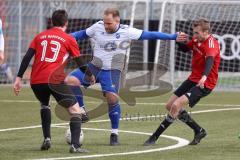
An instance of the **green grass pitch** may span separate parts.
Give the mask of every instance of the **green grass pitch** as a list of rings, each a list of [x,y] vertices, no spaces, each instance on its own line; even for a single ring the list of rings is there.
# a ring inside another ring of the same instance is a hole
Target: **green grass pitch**
[[[64,135],[67,125],[63,125],[56,127],[52,126],[52,148],[47,151],[40,151],[40,146],[42,142],[42,132],[40,127],[24,129],[22,127],[36,126],[40,124],[39,104],[31,91],[28,87],[23,88],[20,96],[15,97],[11,87],[0,87],[0,146],[0,160],[7,160],[34,159],[68,159],[80,159],[82,158],[100,160],[151,160],[155,159],[162,160],[240,160],[240,139],[237,138],[240,131],[240,106],[239,93],[229,92],[215,92],[200,101],[200,103],[192,109],[188,108],[186,109],[192,112],[192,117],[207,130],[208,135],[198,146],[190,146],[186,145],[182,147],[169,150],[150,152],[156,150],[177,144],[177,141],[162,137],[158,140],[156,145],[148,147],[142,146],[143,142],[149,137],[145,133],[152,133],[157,127],[163,118],[149,118],[150,115],[160,115],[166,113],[163,103],[165,103],[171,93],[157,97],[137,99],[137,106],[129,106],[121,101],[122,113],[123,118],[120,124],[120,129],[125,131],[144,132],[141,134],[122,132],[120,134],[120,146],[112,147],[108,145],[110,132],[105,130],[101,131],[97,131],[89,130],[89,128],[96,129],[110,129],[110,121],[83,123],[84,131],[84,142],[83,147],[91,152],[84,154],[72,154],[68,153],[69,147],[65,142]],[[177,137],[191,141],[193,137],[193,131],[181,122],[177,121],[163,134]],[[91,98],[85,97],[86,106],[88,110],[95,108],[101,101]],[[56,103],[51,101],[52,111],[52,124],[67,123],[55,116],[54,109]],[[108,115],[105,114],[94,120],[99,120],[108,119]],[[92,155],[105,155],[105,157],[92,157]],[[142,119],[133,119],[137,116],[145,117]],[[137,154],[132,154],[124,155],[130,152],[136,153]],[[20,130],[15,130],[10,128],[20,128]],[[202,113],[197,111],[206,111]],[[133,118],[130,120],[130,114]],[[149,151],[149,153],[144,152]]]

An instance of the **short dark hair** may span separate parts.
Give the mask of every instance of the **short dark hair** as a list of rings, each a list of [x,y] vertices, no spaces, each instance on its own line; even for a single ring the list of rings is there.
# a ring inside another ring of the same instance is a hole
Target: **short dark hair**
[[[66,11],[61,9],[59,10],[55,10],[52,15],[52,22],[53,26],[59,27],[63,27],[68,21],[68,15]]]
[[[115,8],[108,8],[104,11],[104,15],[109,15],[110,13],[113,17],[114,18],[116,17],[120,17],[119,10]]]
[[[202,31],[206,31],[210,32],[211,28],[210,27],[210,22],[206,19],[202,19],[204,18],[200,19],[199,19],[193,22],[192,27],[195,27],[200,26],[202,30]]]

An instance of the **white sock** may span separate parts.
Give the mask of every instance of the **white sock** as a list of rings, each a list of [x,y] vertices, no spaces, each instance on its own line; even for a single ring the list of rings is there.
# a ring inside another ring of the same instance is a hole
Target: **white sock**
[[[112,129],[111,133],[117,134],[118,136],[118,129]]]

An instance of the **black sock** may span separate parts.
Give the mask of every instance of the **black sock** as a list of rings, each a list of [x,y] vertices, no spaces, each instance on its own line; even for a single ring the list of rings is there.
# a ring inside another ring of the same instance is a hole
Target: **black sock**
[[[42,108],[40,112],[41,112],[41,115],[42,129],[45,140],[47,138],[51,138],[50,130],[51,120],[51,111],[48,106],[44,106],[46,107]]]
[[[74,145],[75,148],[79,148],[81,146],[79,142],[80,135],[81,129],[81,120],[80,115],[76,116],[75,116],[70,119],[70,123],[71,139],[71,144]]]
[[[195,133],[196,133],[200,132],[202,128],[195,122],[187,112],[188,111],[183,110],[181,111],[180,112],[178,117],[179,119],[180,120],[186,124],[191,128],[193,129]]]
[[[167,115],[167,116],[164,120],[160,125],[156,131],[154,132],[152,136],[154,136],[157,140],[161,134],[173,123],[174,119],[169,115]]]

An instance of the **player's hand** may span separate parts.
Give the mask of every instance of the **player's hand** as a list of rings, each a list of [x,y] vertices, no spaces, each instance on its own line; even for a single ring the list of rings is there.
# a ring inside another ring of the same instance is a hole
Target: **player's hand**
[[[3,51],[0,51],[0,65],[4,63],[4,55]]]
[[[186,33],[182,32],[178,32],[178,34],[176,40],[178,42],[186,42],[188,38],[188,35]]]
[[[95,84],[96,80],[94,75],[90,75],[92,76],[88,76],[88,81],[89,81],[91,85]]]
[[[19,93],[22,87],[22,79],[20,77],[16,77],[16,80],[15,80],[13,88],[14,90],[15,95],[18,96]]]
[[[204,88],[204,84],[207,78],[207,76],[203,75],[201,79],[199,81],[197,85],[198,86],[203,89]]]

